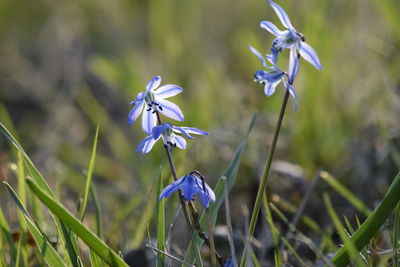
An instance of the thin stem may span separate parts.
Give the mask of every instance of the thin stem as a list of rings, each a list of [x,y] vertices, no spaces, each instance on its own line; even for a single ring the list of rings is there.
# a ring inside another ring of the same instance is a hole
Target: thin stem
[[[282,123],[287,104],[289,96],[289,92],[290,91],[286,90],[283,102],[281,108],[280,113],[275,130],[273,139],[266,162],[264,170],[262,176],[260,185],[258,189],[257,195],[250,222],[248,233],[249,239],[253,236],[257,220],[261,205],[264,191],[265,191],[268,178],[273,157]],[[240,267],[245,267],[245,260],[248,248],[246,244],[242,255]]]
[[[199,249],[196,244],[196,238],[192,222],[191,222],[185,201],[184,202],[182,191],[179,189],[178,191],[179,197],[183,212],[192,240],[193,245],[195,250],[196,260],[200,266],[203,266],[201,257]],[[174,181],[177,181],[178,179],[176,171],[176,168],[172,158],[171,152],[167,146],[165,146],[165,148],[171,171]],[[156,112],[158,124],[160,125],[162,124],[160,116],[158,112]]]

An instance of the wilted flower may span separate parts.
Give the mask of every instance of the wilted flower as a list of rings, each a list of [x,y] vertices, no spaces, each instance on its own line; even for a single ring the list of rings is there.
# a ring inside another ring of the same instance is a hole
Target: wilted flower
[[[177,105],[165,99],[176,95],[182,92],[184,90],[177,85],[169,84],[159,87],[161,80],[161,76],[153,76],[146,86],[146,91],[140,92],[137,96],[135,100],[130,103],[133,107],[128,116],[128,125],[131,125],[135,121],[143,110],[142,121],[142,127],[145,133],[151,134],[153,127],[157,125],[157,116],[156,112],[160,112],[164,115],[178,121],[184,121],[184,115]]]
[[[276,49],[275,53],[284,49],[289,48],[291,49],[289,67],[289,75],[291,79],[295,77],[295,72],[294,68],[298,68],[298,54],[315,67],[319,70],[321,70],[322,66],[318,57],[316,53],[311,46],[306,43],[304,36],[300,33],[293,27],[289,18],[285,11],[277,4],[270,0],[268,2],[274,10],[283,25],[287,30],[282,31],[277,28],[272,22],[268,21],[263,21],[260,23],[260,27],[268,31],[277,37],[273,42],[273,48]]]
[[[204,207],[208,208],[210,201],[215,202],[216,198],[215,199],[215,194],[209,185],[205,183],[202,179],[199,178],[196,172],[192,172],[188,175],[186,175],[179,179],[180,180],[175,181],[164,188],[159,197],[160,201],[163,197],[167,198],[171,196],[174,192],[180,189],[182,190],[182,196],[185,201],[194,200],[195,195],[198,194]]]
[[[266,55],[266,58],[271,65],[268,65],[267,62],[261,54],[254,47],[249,46],[249,48],[258,58],[261,62],[264,67],[268,69],[267,71],[259,70],[255,72],[254,77],[256,82],[264,85],[264,91],[267,96],[271,96],[274,93],[277,86],[280,82],[283,82],[286,88],[295,101],[295,109],[297,109],[297,96],[296,92],[294,88],[291,84],[293,80],[298,68],[296,67],[291,74],[287,74],[279,68],[276,64],[276,57],[272,54]]]
[[[171,147],[177,147],[181,149],[186,149],[186,140],[182,137],[176,134],[180,133],[189,139],[196,139],[190,135],[192,134],[201,135],[208,135],[208,133],[199,129],[190,127],[179,127],[173,126],[170,124],[164,123],[159,126],[153,127],[151,134],[148,136],[141,142],[135,152],[141,152],[144,154],[150,152],[155,143],[162,137],[165,145],[170,151]]]

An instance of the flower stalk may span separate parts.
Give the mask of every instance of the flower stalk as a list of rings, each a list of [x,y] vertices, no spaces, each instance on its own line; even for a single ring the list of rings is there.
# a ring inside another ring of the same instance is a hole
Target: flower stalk
[[[263,195],[265,192],[268,178],[273,157],[280,131],[284,116],[289,97],[289,92],[290,91],[286,90],[279,116],[275,130],[274,135],[272,142],[261,178],[260,186],[259,186],[256,199],[252,213],[248,232],[248,236],[251,238],[253,236],[263,197]],[[248,242],[243,251],[240,267],[244,267],[246,262],[246,256],[248,248]]]
[[[192,222],[191,222],[187,208],[187,206],[183,198],[182,192],[183,191],[179,189],[178,191],[179,197],[186,223],[187,223],[188,229],[191,236],[192,241],[194,250],[195,250],[196,261],[198,262],[199,266],[203,266],[201,257],[199,249],[196,244],[196,238]],[[167,156],[171,171],[174,181],[177,181],[178,179],[174,162],[172,158],[171,151],[166,145],[165,148]],[[157,121],[160,126],[162,124],[160,116],[158,112],[155,112],[157,117]]]

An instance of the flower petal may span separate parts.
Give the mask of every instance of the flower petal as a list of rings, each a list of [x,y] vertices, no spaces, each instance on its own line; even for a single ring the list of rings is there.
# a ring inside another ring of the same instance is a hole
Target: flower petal
[[[264,92],[268,97],[274,94],[275,91],[277,86],[280,82],[280,80],[272,83],[266,83],[264,88]]]
[[[166,187],[164,189],[160,194],[159,199],[160,201],[163,197],[167,198],[170,197],[172,193],[178,190],[182,184],[183,182],[184,184],[185,180],[186,175],[178,180],[170,184]]]
[[[180,127],[172,126],[172,127],[174,131],[174,132],[178,132],[182,134],[187,138],[192,139],[196,139],[193,137],[182,128],[184,127]]]
[[[152,134],[153,138],[157,139],[158,138],[159,138],[162,133],[167,129],[173,127],[170,124],[164,123],[162,125],[154,127],[152,130]]]
[[[290,94],[293,98],[295,102],[294,106],[294,110],[297,111],[298,107],[298,99],[297,94],[293,86],[287,83],[285,83],[286,88],[289,92]]]
[[[277,48],[273,47],[269,50],[271,50],[272,54],[267,54],[266,57],[269,62],[274,66],[275,66],[277,61],[278,57],[279,50]]]
[[[160,112],[164,115],[171,118],[175,120],[182,121],[184,120],[184,116],[180,108],[175,104],[167,100],[157,98],[157,103],[163,108],[161,109],[160,107]]]
[[[128,116],[128,125],[131,125],[137,118],[143,110],[144,101],[141,101],[136,104],[129,113]]]
[[[135,100],[130,103],[130,105],[134,105],[141,101],[145,98],[146,92],[144,91],[139,93],[138,93]]]
[[[195,196],[195,194],[199,192],[200,189],[195,180],[196,178],[191,175],[187,175],[184,184],[183,182],[181,187],[182,191],[183,197],[185,200],[192,200]]]
[[[286,28],[290,29],[294,29],[287,14],[279,5],[274,2],[270,0],[269,1],[269,2],[271,6],[272,7],[279,18],[281,22]]]
[[[304,42],[300,42],[299,45],[299,52],[302,57],[320,71],[322,68],[322,66],[318,57],[318,56],[314,50],[311,46]]]
[[[289,83],[292,84],[296,75],[297,75],[298,70],[299,66],[299,62],[298,55],[296,47],[292,47],[290,52],[289,67],[289,75],[288,73],[289,79]]]
[[[139,144],[136,150],[136,152],[140,152],[144,154],[145,154],[151,151],[152,148],[158,139],[154,139],[152,136],[148,136]]]
[[[187,143],[185,139],[183,137],[179,136],[176,135],[175,138],[175,142],[177,147],[181,149],[186,149],[186,143]]]
[[[171,84],[167,84],[160,87],[155,91],[154,90],[154,94],[163,99],[171,97],[176,95],[182,92],[183,90],[182,88],[176,85]]]
[[[146,92],[148,92],[155,89],[160,85],[161,81],[161,77],[159,76],[155,76],[151,78],[151,79],[146,86]]]
[[[208,135],[208,132],[206,132],[197,128],[191,127],[179,127],[182,129],[187,133],[189,134],[204,135]]]
[[[260,26],[262,28],[270,32],[271,33],[276,36],[280,36],[284,34],[284,32],[279,30],[272,22],[268,21],[261,21]]]
[[[145,133],[146,133],[150,135],[152,133],[152,129],[157,125],[157,118],[156,114],[152,112],[152,110],[149,111],[145,110],[143,111],[142,120],[142,127]]]
[[[261,54],[261,53],[256,50],[256,49],[251,46],[248,46],[248,47],[253,54],[257,56],[263,66],[268,68],[269,67],[266,63],[265,59],[264,58]]]

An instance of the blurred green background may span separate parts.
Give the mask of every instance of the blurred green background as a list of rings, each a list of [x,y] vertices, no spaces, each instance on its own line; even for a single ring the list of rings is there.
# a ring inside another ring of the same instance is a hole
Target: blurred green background
[[[116,0],[50,1],[0,0],[0,120],[14,131],[49,183],[58,190],[63,203],[73,211],[82,192],[95,126],[100,123],[100,134],[94,181],[104,210],[104,222],[108,241],[125,250],[139,245],[145,233],[136,234],[137,227],[145,227],[146,221],[141,221],[147,206],[146,196],[151,192],[161,165],[167,170],[161,143],[148,156],[135,153],[136,146],[145,136],[138,121],[131,128],[126,125],[129,104],[153,75],[161,75],[164,83],[179,84],[185,91],[173,99],[185,113],[185,122],[175,124],[197,127],[210,132],[209,136],[190,141],[187,151],[175,150],[174,155],[180,177],[197,168],[214,184],[231,159],[254,113],[258,114],[232,195],[234,205],[251,203],[272,135],[284,92],[281,86],[270,99],[264,95],[262,86],[255,84],[251,75],[262,67],[256,58],[246,47],[250,45],[266,53],[274,37],[259,27],[259,21],[270,20],[283,28],[266,1],[258,0],[214,1],[162,0],[138,1]],[[299,97],[299,109],[296,113],[290,100],[285,118],[276,156],[276,163],[290,163],[290,165],[275,164],[270,190],[294,201],[292,192],[280,183],[283,176],[293,175],[305,184],[319,168],[329,170],[371,207],[382,195],[397,169],[396,156],[400,141],[399,113],[400,109],[400,4],[395,0],[314,0],[292,1],[276,1],[288,12],[295,27],[306,36],[307,42],[318,52],[324,70],[318,71],[303,61],[295,84]],[[15,161],[5,140],[1,140],[0,165],[3,178],[15,184],[14,175],[9,167]],[[284,67],[288,54],[278,62]]]

